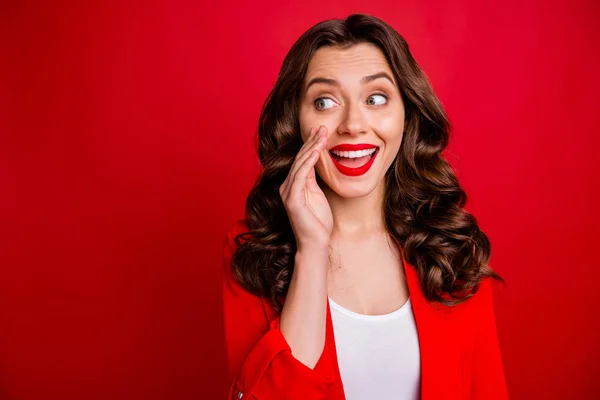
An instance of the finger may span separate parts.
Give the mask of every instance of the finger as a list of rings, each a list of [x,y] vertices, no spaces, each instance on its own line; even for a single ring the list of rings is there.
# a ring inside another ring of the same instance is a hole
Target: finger
[[[321,192],[322,194],[322,190],[317,181],[316,176],[315,168],[313,168],[309,173],[307,177],[307,189],[313,192]]]
[[[321,136],[311,147],[308,148],[306,152],[297,159],[293,165],[289,173],[290,182],[293,182],[296,174],[297,174],[300,167],[305,161],[309,157],[311,157],[312,152],[316,150],[320,153],[324,147],[326,140],[325,136]]]
[[[309,133],[309,134],[306,139],[303,140],[304,142],[305,143],[309,141],[314,135],[317,131],[318,129],[314,128],[316,127],[311,127]]]
[[[305,157],[310,155],[310,151],[314,150],[314,146],[323,140],[327,135],[325,126],[321,125],[314,136],[311,141],[306,143],[300,150],[296,156],[294,164],[290,167],[290,174],[294,175],[299,165],[304,161]]]
[[[299,166],[309,154],[311,149],[320,141],[322,137],[322,132],[327,128],[322,125],[321,124],[318,128],[312,127],[308,138],[297,154],[288,174],[284,182],[280,188],[280,193],[283,197],[288,195],[288,190]]]
[[[301,158],[297,161],[296,166],[292,172],[291,170],[290,177],[290,186],[293,186],[297,175],[299,171],[303,164],[304,165],[308,158],[313,157],[315,150],[319,156],[325,146],[326,140],[323,136],[323,138],[313,145],[307,153]],[[317,159],[318,161],[318,156]]]
[[[296,155],[295,159],[297,160],[299,159],[310,150],[310,148],[313,144],[319,140],[322,133],[325,128],[322,124],[316,130],[312,136],[308,139],[300,149]]]
[[[306,186],[308,176],[312,169],[314,171],[314,167],[320,156],[320,151],[314,149],[310,154],[304,161],[299,168],[292,181],[292,184],[290,190],[290,194],[292,197],[299,198],[302,194],[302,192]]]

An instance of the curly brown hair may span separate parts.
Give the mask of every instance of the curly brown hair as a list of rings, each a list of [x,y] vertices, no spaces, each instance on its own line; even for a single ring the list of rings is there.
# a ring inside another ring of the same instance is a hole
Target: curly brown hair
[[[464,209],[467,197],[451,167],[441,154],[449,142],[450,125],[444,110],[423,72],[413,57],[404,38],[388,24],[372,15],[354,14],[344,19],[331,19],[318,23],[303,34],[294,44],[285,58],[276,82],[263,105],[258,127],[257,150],[263,169],[246,200],[246,223],[249,230],[238,234],[234,239],[237,246],[231,260],[233,275],[247,291],[269,299],[276,310],[281,311],[281,298],[286,295],[294,267],[296,240],[278,190],[286,178],[297,153],[303,145],[299,124],[299,95],[311,57],[321,46],[334,46],[344,49],[362,42],[375,44],[383,51],[399,85],[405,109],[404,135],[399,152],[385,176],[384,212],[387,231],[402,248],[406,260],[416,268],[424,295],[428,300],[451,306],[467,300],[478,290],[481,279],[488,277],[505,281],[489,267],[491,245],[485,233],[479,229],[476,219]]]

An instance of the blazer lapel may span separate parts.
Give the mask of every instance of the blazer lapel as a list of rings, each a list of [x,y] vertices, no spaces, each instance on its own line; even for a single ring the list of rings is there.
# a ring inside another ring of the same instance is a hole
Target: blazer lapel
[[[452,311],[449,307],[427,301],[421,287],[416,269],[405,260],[402,248],[400,248],[402,255],[405,273],[410,294],[412,307],[418,334],[421,362],[421,399],[425,400],[461,398],[460,355],[451,324],[450,318]]]

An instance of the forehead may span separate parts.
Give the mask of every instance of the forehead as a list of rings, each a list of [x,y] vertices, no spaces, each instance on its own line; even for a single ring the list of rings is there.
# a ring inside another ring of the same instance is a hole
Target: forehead
[[[369,43],[359,43],[345,49],[332,46],[325,46],[318,49],[314,54],[309,63],[304,81],[306,82],[315,77],[341,77],[346,76],[349,78],[355,76],[359,79],[364,76],[381,72],[388,72],[390,76],[394,76],[384,55],[380,48],[373,44]]]

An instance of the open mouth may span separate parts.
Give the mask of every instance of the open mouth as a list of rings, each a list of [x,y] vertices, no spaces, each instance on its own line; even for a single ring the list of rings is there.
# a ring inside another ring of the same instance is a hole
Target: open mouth
[[[374,157],[375,153],[379,150],[379,147],[374,147],[369,149],[356,151],[341,151],[331,150],[329,151],[334,160],[341,164],[350,168],[356,168],[361,166],[365,164]]]
[[[375,158],[379,151],[379,147],[371,147],[373,148],[355,151],[344,151],[330,150],[329,153],[337,169],[343,174],[351,176],[357,176],[366,173],[370,168]]]

